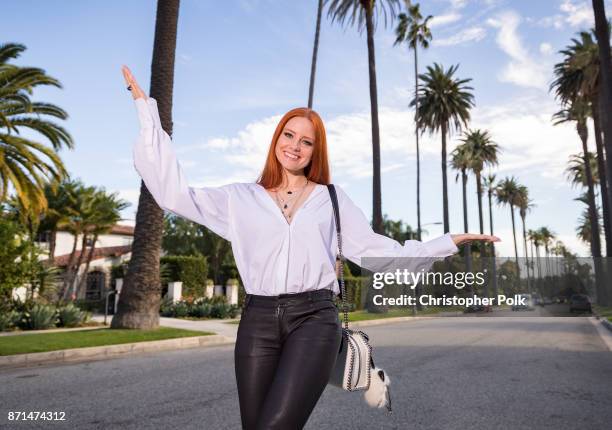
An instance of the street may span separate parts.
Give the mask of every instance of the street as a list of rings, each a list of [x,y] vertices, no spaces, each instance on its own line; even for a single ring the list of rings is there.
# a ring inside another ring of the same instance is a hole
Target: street
[[[522,310],[522,318],[508,317],[486,318],[449,317],[367,327],[362,328],[372,340],[375,363],[390,373],[393,412],[368,408],[361,392],[347,393],[328,385],[305,429],[355,428],[360,429],[610,429],[612,415],[612,355],[588,317],[535,317]],[[80,429],[240,429],[240,421],[233,363],[233,345],[150,354],[84,363],[0,371],[1,428],[60,428],[69,426]],[[7,422],[7,411],[66,411],[66,422]]]

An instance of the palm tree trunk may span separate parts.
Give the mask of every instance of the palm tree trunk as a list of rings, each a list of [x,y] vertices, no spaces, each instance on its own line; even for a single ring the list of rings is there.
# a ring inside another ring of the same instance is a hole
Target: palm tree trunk
[[[86,259],[85,268],[82,276],[77,284],[76,292],[77,298],[84,287],[86,283],[87,276],[91,261],[92,260],[98,236],[95,232],[92,241],[92,245],[90,248]]]
[[[118,311],[111,323],[111,328],[127,328],[152,329],[159,327],[159,306],[161,298],[160,269],[160,252],[163,229],[163,213],[147,189],[142,180],[136,220],[131,258],[118,306]],[[150,96],[157,99],[162,128],[171,136],[172,132],[172,102],[178,16],[180,0],[158,0],[151,74]]]
[[[449,222],[448,199],[447,174],[447,151],[446,142],[447,124],[443,123],[441,128],[442,138],[441,161],[443,184],[443,215],[444,233],[450,232]]]
[[[491,242],[491,270],[493,282],[494,296],[497,297],[498,293],[496,263],[495,247],[493,242]],[[488,192],[489,214],[490,230],[490,234],[494,235],[493,219],[492,208],[493,204],[492,203],[492,192],[490,189]],[[485,295],[488,294],[487,288]]]
[[[527,284],[529,293],[532,293],[531,276],[530,277],[529,267],[528,254],[527,239],[525,223],[525,216],[521,216],[522,224],[522,231],[524,243],[525,260],[527,269]]]
[[[49,264],[52,265],[54,264],[55,252],[57,240],[57,230],[53,230],[50,232],[49,247]]]
[[[601,98],[601,102],[602,112],[609,114],[612,110],[612,63],[610,50],[609,27],[608,21],[606,17],[604,4],[604,0],[592,0],[595,22],[595,33],[597,38],[600,64]],[[607,178],[612,178],[612,121],[606,115],[602,115],[602,126],[604,137],[604,144],[606,155],[606,168],[605,170]],[[612,304],[612,286],[608,285],[606,290],[601,291],[605,294],[597,299],[601,305],[607,306]],[[606,259],[606,270],[608,276],[612,276],[612,264],[609,259]],[[608,201],[612,203],[612,185],[608,189]],[[612,213],[608,213],[608,221],[612,226]]]
[[[71,280],[71,285],[70,289],[72,290],[76,300],[78,298],[77,291],[77,280],[79,276],[80,268],[83,262],[83,258],[86,252],[87,237],[89,236],[84,231],[82,239],[81,251],[77,259]]]
[[[612,234],[610,222],[610,211],[608,195],[608,176],[606,170],[606,162],[604,152],[604,145],[602,139],[600,105],[600,98],[596,92],[591,104],[597,153],[598,171],[601,190],[601,195],[603,214],[603,219],[606,247],[606,257],[612,257]]]
[[[380,142],[376,78],[373,17],[373,2],[362,0],[365,8],[367,37],[369,76],[371,111],[372,135],[373,159],[373,215],[372,219],[373,229],[376,233],[382,234],[384,230],[383,228],[382,209],[380,159]]]
[[[70,290],[69,285],[70,287],[70,282],[72,275],[72,268],[74,263],[74,259],[76,254],[76,250],[78,242],[78,233],[74,233],[73,246],[71,252],[64,274],[62,299],[66,299],[68,296]]]
[[[468,220],[467,191],[467,184],[468,178],[464,168],[461,172],[462,178],[462,191],[463,207],[464,229],[465,233],[469,233]],[[472,269],[471,246],[469,242],[464,245],[464,250],[466,266],[466,272],[471,274]],[[473,296],[474,292],[473,285],[470,285],[470,292]]]
[[[420,202],[420,158],[419,135],[419,126],[418,111],[419,107],[418,90],[418,61],[417,48],[415,45],[414,52],[414,60],[415,82],[415,128],[416,150],[416,161],[417,165],[416,172],[416,181],[417,189],[416,193],[417,201],[417,240],[422,241],[421,231],[422,231],[421,225]]]
[[[322,0],[318,0],[318,5],[316,27],[311,67],[310,80],[309,89],[308,108],[312,109],[313,103],[314,84],[315,80],[316,67],[318,48],[320,31],[320,27],[322,11]]]
[[[510,202],[511,214],[512,225],[513,233],[513,237],[515,253],[515,257],[517,272],[517,282],[519,282],[519,286],[518,284],[517,287],[520,286],[520,273],[520,268],[518,260],[518,251],[516,235],[515,221],[514,210],[514,205]]]
[[[605,303],[606,292],[606,288],[603,277],[604,273],[601,258],[601,247],[598,216],[594,191],[594,182],[590,164],[588,160],[587,131],[586,124],[582,127],[578,126],[578,131],[582,144],[585,172],[587,181],[588,193],[589,211],[591,234],[591,251],[594,261],[596,288],[598,303],[602,305]]]

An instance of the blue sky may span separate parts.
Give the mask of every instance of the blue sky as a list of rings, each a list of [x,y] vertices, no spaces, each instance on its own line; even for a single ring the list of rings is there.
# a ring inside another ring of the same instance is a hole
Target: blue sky
[[[230,182],[254,181],[263,165],[272,132],[281,115],[292,107],[306,105],[317,0],[182,0],[179,18],[174,101],[174,145],[191,186],[215,186]],[[569,155],[580,151],[580,143],[571,125],[553,127],[550,118],[558,107],[548,90],[558,53],[578,31],[593,26],[589,0],[430,0],[421,2],[422,13],[436,16],[431,24],[434,41],[429,50],[420,53],[420,69],[437,61],[448,67],[459,63],[458,77],[472,78],[476,103],[470,127],[488,129],[502,149],[497,178],[513,175],[528,188],[536,206],[528,216],[528,229],[548,225],[571,250],[588,256],[587,248],[577,240],[574,232],[583,204],[573,201],[581,191],[570,186],[563,173]],[[25,43],[27,49],[15,64],[41,67],[63,84],[63,89],[38,88],[33,98],[61,105],[71,117],[63,124],[75,138],[76,149],[60,153],[72,175],[91,185],[103,186],[133,203],[123,214],[127,220],[135,218],[140,179],[132,165],[131,149],[139,127],[131,96],[125,89],[120,67],[126,63],[148,92],[156,6],[155,0],[46,2],[22,0],[2,7],[12,19],[3,21],[3,42]],[[333,23],[323,15],[314,104],[326,123],[333,181],[340,184],[370,218],[371,214],[371,150],[366,35]],[[381,20],[375,37],[382,152],[383,213],[416,226],[415,191],[415,152],[409,103],[414,82],[412,53],[405,47],[394,47],[394,25],[385,28]],[[439,136],[424,135],[422,147],[422,223],[440,222],[442,209]],[[494,208],[495,233],[501,237],[500,255],[513,255],[510,215],[507,207]],[[463,231],[460,186],[449,169],[451,232]],[[471,178],[469,191],[470,231],[477,232],[478,226],[475,185]],[[425,239],[442,234],[442,226],[429,225]],[[456,136],[452,136],[449,151],[456,145]]]

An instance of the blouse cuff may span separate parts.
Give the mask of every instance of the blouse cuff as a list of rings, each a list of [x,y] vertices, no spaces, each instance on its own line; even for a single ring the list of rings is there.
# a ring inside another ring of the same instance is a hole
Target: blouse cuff
[[[136,107],[141,128],[149,128],[160,127],[160,122],[159,115],[157,107],[157,103],[155,99],[151,97],[141,97],[134,100],[134,102]]]
[[[454,254],[459,251],[458,247],[455,244],[451,236],[451,233],[446,233],[441,236],[423,243],[424,247],[428,250],[427,254],[432,256],[441,257],[445,257]]]

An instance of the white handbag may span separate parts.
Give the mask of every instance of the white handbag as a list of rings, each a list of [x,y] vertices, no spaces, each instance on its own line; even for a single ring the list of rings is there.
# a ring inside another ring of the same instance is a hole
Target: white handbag
[[[343,318],[342,339],[339,351],[329,383],[346,391],[352,391],[365,390],[364,397],[369,406],[380,408],[385,407],[391,413],[391,401],[389,388],[390,380],[386,372],[382,369],[376,367],[372,357],[372,349],[367,335],[361,330],[351,330],[348,326],[348,310],[347,297],[343,274],[343,267],[344,257],[342,253],[340,221],[336,191],[333,184],[327,184],[333,206],[338,240],[339,253],[336,263],[336,268],[339,273],[339,281],[341,293],[343,312]]]

